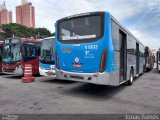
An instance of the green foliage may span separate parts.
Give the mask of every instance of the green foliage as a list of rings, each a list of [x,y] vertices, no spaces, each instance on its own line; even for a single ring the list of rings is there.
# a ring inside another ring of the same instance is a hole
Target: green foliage
[[[55,36],[55,32],[50,34],[52,35],[50,36]]]
[[[9,38],[14,36],[17,37],[32,38],[30,37],[40,39],[47,37],[49,37],[53,35],[48,29],[44,28],[29,28],[23,25],[18,24],[14,23],[12,23],[8,24],[0,25],[0,39],[4,39]]]
[[[50,37],[51,36],[51,32],[45,28],[36,28],[36,35],[40,38]]]

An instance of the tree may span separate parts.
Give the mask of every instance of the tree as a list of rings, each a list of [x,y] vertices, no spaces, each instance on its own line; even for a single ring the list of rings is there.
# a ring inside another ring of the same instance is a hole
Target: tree
[[[29,28],[27,29],[28,35],[28,37],[32,37],[35,38],[36,36],[36,32],[35,28]]]
[[[12,33],[11,26],[10,26],[7,24],[3,25],[0,26],[1,28],[1,37],[2,39],[8,37],[12,37]],[[3,32],[2,33],[2,31],[3,31]]]
[[[36,34],[37,38],[43,39],[42,38],[50,37],[51,35],[51,33],[48,29],[44,28],[36,28]]]
[[[55,36],[55,32],[50,34],[52,35],[50,36]]]
[[[29,28],[23,25],[18,24],[14,23],[9,23],[11,24],[5,24],[0,26],[1,31],[0,34],[0,39],[4,39],[13,37],[13,36],[17,37],[32,38],[30,37],[36,38],[40,39],[38,38],[50,37],[52,35],[50,31],[48,29],[44,28]]]

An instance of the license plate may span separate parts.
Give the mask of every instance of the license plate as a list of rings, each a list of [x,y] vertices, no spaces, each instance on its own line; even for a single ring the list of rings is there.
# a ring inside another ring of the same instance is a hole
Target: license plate
[[[82,76],[78,76],[70,75],[70,78],[75,79],[79,79],[83,80],[85,78]]]
[[[50,75],[54,75],[55,74],[51,71],[46,72]]]
[[[73,67],[78,68],[79,68],[83,65],[79,64],[73,64]]]

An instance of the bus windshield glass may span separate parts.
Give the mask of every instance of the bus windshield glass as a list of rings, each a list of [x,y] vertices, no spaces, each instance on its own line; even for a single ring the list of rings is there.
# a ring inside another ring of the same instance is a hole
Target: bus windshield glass
[[[3,56],[3,62],[9,63],[16,62],[22,60],[22,55],[20,49],[20,44],[15,44],[17,43],[13,44],[15,43],[12,43],[4,45]]]
[[[41,44],[41,52],[40,61],[41,63],[45,63],[48,64],[46,63],[50,64],[54,64],[53,51],[53,38],[51,39],[44,39]]]
[[[71,19],[66,19],[59,22],[58,32],[59,38],[61,41],[78,40],[83,40],[96,39],[102,36],[102,16],[98,15],[93,15],[95,16],[91,15],[93,16],[84,16]]]

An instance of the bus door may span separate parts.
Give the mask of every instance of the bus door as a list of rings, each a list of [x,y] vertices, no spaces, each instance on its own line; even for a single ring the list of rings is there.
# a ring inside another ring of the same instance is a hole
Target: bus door
[[[127,43],[126,39],[127,41],[127,36],[124,32],[120,31],[119,35],[120,43],[120,82],[121,82],[127,79],[126,78],[127,76],[126,77],[127,73],[127,54],[126,53]]]
[[[140,44],[136,43],[136,74],[139,74],[139,45]]]

